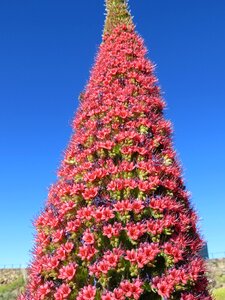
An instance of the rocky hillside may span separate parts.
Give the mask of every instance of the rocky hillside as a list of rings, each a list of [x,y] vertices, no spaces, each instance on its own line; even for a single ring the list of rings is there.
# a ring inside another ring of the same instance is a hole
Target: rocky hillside
[[[0,269],[0,300],[12,300],[16,299],[17,296],[23,287],[25,283],[26,277],[26,269]]]
[[[223,259],[211,259],[207,261],[208,266],[209,278],[211,286],[214,289],[221,288],[225,288],[225,258]]]

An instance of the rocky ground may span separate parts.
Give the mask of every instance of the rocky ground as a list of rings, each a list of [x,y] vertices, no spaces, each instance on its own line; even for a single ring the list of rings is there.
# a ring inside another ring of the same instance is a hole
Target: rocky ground
[[[225,288],[225,258],[223,259],[212,259],[208,260],[207,264],[208,266],[208,275],[210,283],[210,285],[213,289],[224,288]]]
[[[23,288],[25,283],[26,277],[26,269],[0,269],[0,300],[14,300]]]

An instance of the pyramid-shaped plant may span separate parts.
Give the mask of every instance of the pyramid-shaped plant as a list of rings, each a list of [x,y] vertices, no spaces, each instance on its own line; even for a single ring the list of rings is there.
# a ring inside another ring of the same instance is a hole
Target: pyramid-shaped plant
[[[154,66],[146,57],[146,50],[143,41],[136,32],[125,0],[106,0],[107,14],[102,43],[88,84],[80,100],[80,105],[73,122],[74,131],[58,174],[58,182],[51,187],[44,210],[35,222],[37,231],[33,253],[33,260],[30,265],[28,282],[24,294],[18,298],[27,300],[56,299],[98,300],[157,299],[208,300],[212,297],[208,294],[204,263],[199,254],[203,243],[196,228],[197,218],[191,206],[188,193],[185,188],[182,178],[182,172],[174,150],[171,138],[171,124],[163,116],[164,103],[154,73]]]

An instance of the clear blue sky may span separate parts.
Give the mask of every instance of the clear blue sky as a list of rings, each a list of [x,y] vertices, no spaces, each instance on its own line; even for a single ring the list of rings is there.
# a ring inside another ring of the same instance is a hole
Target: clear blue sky
[[[70,124],[78,104],[77,98],[89,78],[89,71],[93,63],[101,38],[104,16],[103,0],[78,1],[74,0],[0,0],[0,128],[1,132],[0,163],[1,168],[0,179],[0,236],[1,240],[0,253],[0,265],[25,263],[29,261],[29,251],[32,247],[34,231],[31,222],[43,206],[47,195],[47,188],[56,178],[56,172],[72,132]],[[175,132],[174,139],[176,148],[183,165],[187,185],[193,196],[192,200],[201,218],[201,230],[208,242],[210,252],[225,251],[224,231],[225,227],[225,89],[225,0],[169,0],[130,0],[130,5],[138,31],[144,38],[149,51],[149,56],[157,65],[156,73],[168,104],[166,116],[173,121]]]

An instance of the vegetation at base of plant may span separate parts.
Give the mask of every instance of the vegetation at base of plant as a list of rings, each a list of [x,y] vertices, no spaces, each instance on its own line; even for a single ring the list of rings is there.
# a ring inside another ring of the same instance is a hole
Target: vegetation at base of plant
[[[24,286],[25,282],[23,277],[19,277],[18,279],[11,283],[3,285],[0,285],[0,294],[7,293],[5,292],[10,292],[16,289],[20,289]]]
[[[220,288],[216,289],[213,293],[213,294],[215,298],[215,300],[224,300],[225,298],[225,288]]]

